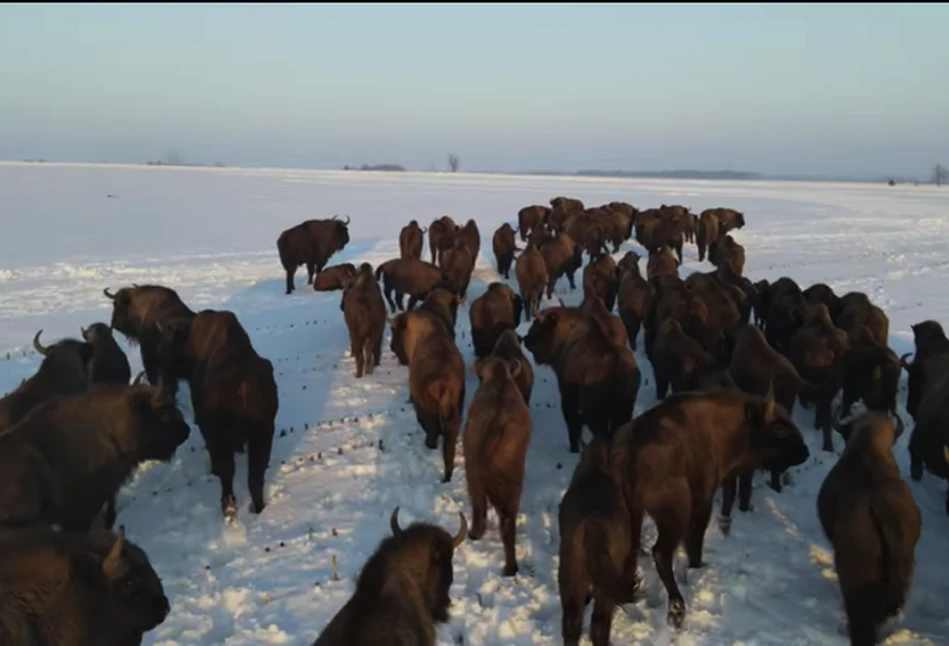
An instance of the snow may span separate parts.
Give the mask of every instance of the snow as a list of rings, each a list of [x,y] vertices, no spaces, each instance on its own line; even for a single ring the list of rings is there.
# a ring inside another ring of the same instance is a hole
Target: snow
[[[356,381],[337,293],[312,293],[298,271],[298,292],[286,297],[275,244],[281,230],[308,218],[350,214],[352,242],[330,262],[380,262],[398,255],[397,232],[413,217],[424,226],[441,215],[477,220],[483,241],[469,299],[498,277],[490,247],[491,233],[504,221],[515,222],[518,208],[564,194],[594,204],[620,199],[641,207],[680,202],[694,210],[727,205],[745,212],[748,226],[733,235],[747,248],[746,275],[755,280],[789,275],[803,285],[824,281],[839,292],[863,290],[890,315],[891,345],[899,354],[912,350],[911,324],[928,318],[949,322],[945,282],[949,236],[949,193],[930,187],[778,182],[691,181],[265,169],[213,169],[0,163],[0,392],[7,392],[36,370],[38,357],[29,344],[38,328],[47,342],[111,315],[101,289],[151,281],[171,286],[194,308],[226,308],[238,314],[259,353],[274,361],[281,402],[266,492],[269,505],[258,518],[247,511],[246,456],[238,457],[238,522],[225,527],[219,509],[219,488],[196,430],[171,464],[145,464],[120,495],[118,522],[147,551],[172,603],[171,615],[144,640],[151,646],[277,644],[309,645],[349,597],[360,568],[388,531],[388,515],[399,504],[403,525],[420,518],[456,531],[459,510],[471,519],[460,448],[452,483],[441,485],[441,450],[428,451],[407,399],[407,373],[387,348],[376,374]],[[646,577],[646,598],[615,613],[613,644],[847,645],[831,550],[816,517],[816,494],[835,457],[822,452],[810,411],[797,410],[795,417],[811,447],[812,458],[792,473],[793,482],[779,495],[757,480],[751,514],[736,513],[731,536],[724,538],[713,520],[707,532],[704,569],[686,572],[684,553],[677,560],[677,575],[689,606],[684,631],[676,633],[666,625],[666,598],[649,556],[639,558]],[[495,514],[490,511],[488,532],[480,542],[467,541],[455,552],[452,621],[439,630],[439,644],[559,644],[561,612],[557,585],[557,507],[574,468],[551,370],[537,365],[532,407],[533,430],[517,532],[518,576],[502,578],[503,553]],[[929,475],[909,484],[924,516],[915,579],[904,617],[888,629],[888,644],[935,644],[949,641],[945,601],[949,596],[949,521],[944,510],[946,484]],[[637,355],[644,377],[636,414],[655,404],[651,367],[640,350]],[[467,363],[472,360],[467,307],[460,308],[456,337]],[[683,273],[711,267],[697,262],[695,245],[686,245]],[[894,451],[908,480],[907,432]],[[567,292],[565,280],[557,287],[567,304],[577,304],[581,291]],[[190,405],[184,385],[178,401],[190,421]],[[139,352],[121,341],[137,373]],[[644,545],[651,546],[655,530],[647,520]],[[469,400],[478,378],[468,373]]]

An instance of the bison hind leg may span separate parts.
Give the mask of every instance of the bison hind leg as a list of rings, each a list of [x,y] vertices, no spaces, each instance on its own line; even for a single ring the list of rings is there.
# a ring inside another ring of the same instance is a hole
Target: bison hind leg
[[[362,346],[363,363],[365,372],[365,374],[370,375],[374,373],[374,368],[378,363],[375,356],[375,351],[376,343],[368,336],[363,339]]]
[[[274,429],[270,425],[253,429],[248,439],[248,485],[251,498],[251,511],[256,514],[261,513],[265,507],[264,492],[265,473],[271,456],[272,444]]]

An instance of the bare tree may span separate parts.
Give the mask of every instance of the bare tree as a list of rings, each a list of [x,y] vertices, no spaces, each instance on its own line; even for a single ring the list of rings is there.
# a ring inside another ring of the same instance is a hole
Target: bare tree
[[[448,165],[452,172],[457,172],[459,167],[460,163],[459,157],[452,152],[448,157]]]
[[[944,183],[949,182],[949,169],[945,166],[941,164],[937,164],[933,169],[932,182],[938,186],[940,186]]]
[[[167,159],[165,163],[168,165],[182,165],[183,161],[182,155],[176,151],[172,151],[167,154]]]

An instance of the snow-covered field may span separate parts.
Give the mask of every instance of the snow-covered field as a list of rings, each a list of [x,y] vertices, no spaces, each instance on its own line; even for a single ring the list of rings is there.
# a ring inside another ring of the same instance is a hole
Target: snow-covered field
[[[840,292],[863,290],[890,315],[891,345],[899,354],[913,349],[909,324],[931,318],[948,323],[949,192],[930,187],[754,182],[637,180],[479,175],[1,164],[0,177],[0,392],[6,392],[35,371],[39,361],[29,342],[40,327],[45,341],[78,334],[80,325],[109,320],[111,306],[101,289],[148,282],[172,286],[192,308],[226,308],[237,313],[260,353],[275,362],[281,403],[266,493],[270,504],[258,518],[247,512],[246,457],[238,457],[239,521],[226,529],[219,512],[219,490],[196,430],[171,465],[149,464],[122,490],[118,522],[148,552],[173,605],[169,619],[145,639],[145,644],[308,645],[353,592],[355,575],[388,530],[388,515],[401,505],[403,526],[414,519],[435,521],[454,534],[460,510],[471,519],[460,449],[453,482],[441,485],[441,450],[428,451],[407,400],[407,374],[388,349],[375,375],[356,381],[337,292],[319,294],[303,289],[286,297],[274,241],[282,230],[305,219],[350,214],[352,242],[330,262],[384,261],[398,255],[397,232],[413,217],[425,226],[439,215],[479,222],[482,244],[469,300],[498,278],[490,248],[491,234],[502,221],[515,221],[518,208],[566,194],[592,205],[619,199],[641,207],[680,202],[694,210],[727,205],[745,212],[748,226],[734,235],[747,249],[746,275],[754,280],[789,275],[803,285],[824,281]],[[811,412],[798,410],[795,416],[813,452],[781,495],[756,481],[753,513],[737,515],[729,539],[711,522],[706,538],[705,568],[686,573],[684,554],[676,567],[689,606],[685,629],[677,634],[666,626],[666,598],[649,557],[640,557],[647,581],[647,598],[615,614],[614,644],[846,644],[831,551],[816,518],[816,493],[834,458],[821,451]],[[484,540],[465,543],[456,551],[453,620],[439,632],[439,644],[560,644],[560,607],[557,586],[557,507],[577,460],[569,451],[552,371],[537,366],[532,408],[534,427],[517,535],[520,575],[502,578],[502,547],[493,511]],[[889,644],[949,643],[949,519],[944,513],[945,484],[929,475],[910,485],[924,516],[915,579],[904,619],[890,630]],[[655,404],[651,367],[640,350],[637,356],[645,378],[636,413]],[[458,343],[470,363],[467,307],[458,317]],[[686,245],[683,273],[700,269],[694,245]],[[895,450],[907,480],[906,433]],[[184,384],[178,400],[190,420],[190,404]],[[577,304],[581,292],[567,292],[558,284],[567,304]],[[141,358],[121,340],[136,373]],[[469,400],[478,379],[468,374]]]

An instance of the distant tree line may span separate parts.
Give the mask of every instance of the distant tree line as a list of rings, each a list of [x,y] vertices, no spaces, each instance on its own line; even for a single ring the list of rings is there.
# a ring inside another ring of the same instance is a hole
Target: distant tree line
[[[403,171],[407,170],[403,166],[395,164],[383,164],[373,165],[363,164],[359,167],[346,165],[343,170],[379,171]]]
[[[164,159],[146,161],[146,165],[151,166],[177,166],[200,167],[215,167],[222,168],[226,166],[221,162],[216,162],[212,164],[185,162],[183,157],[179,152],[173,151],[168,153]]]

